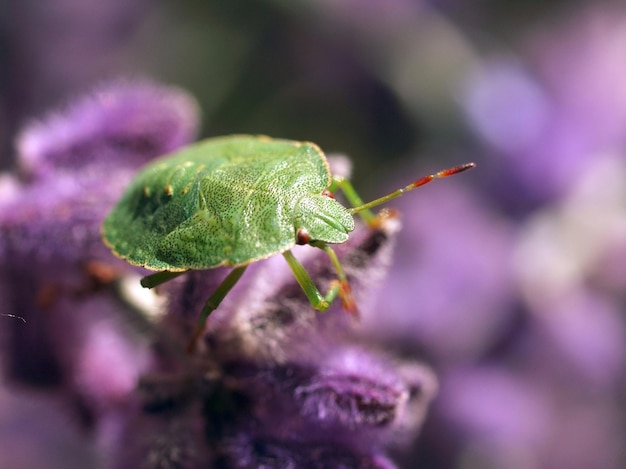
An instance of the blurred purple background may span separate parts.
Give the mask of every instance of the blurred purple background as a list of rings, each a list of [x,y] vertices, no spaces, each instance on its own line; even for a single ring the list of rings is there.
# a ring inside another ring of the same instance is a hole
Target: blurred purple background
[[[0,389],[0,468],[132,467],[133,453],[111,462],[112,449],[151,423],[127,423],[137,379],[157,362],[140,331],[151,325],[129,326],[101,285],[106,274],[89,263],[89,288],[84,290],[83,261],[100,262],[124,270],[99,243],[97,225],[140,164],[196,138],[232,133],[251,133],[314,141],[328,153],[341,152],[352,159],[354,184],[366,200],[442,167],[476,160],[478,169],[428,186],[389,204],[400,210],[402,223],[388,271],[370,280],[356,340],[412,363],[410,374],[394,361],[365,353],[351,369],[352,348],[332,347],[313,362],[294,360],[318,371],[298,395],[323,387],[342,393],[345,369],[363,379],[348,392],[358,395],[370,380],[382,379],[379,395],[405,395],[417,380],[426,392],[418,405],[401,410],[416,417],[384,433],[366,432],[364,438],[381,446],[360,461],[323,447],[319,461],[345,461],[344,467],[578,469],[617,469],[626,466],[626,7],[622,2],[399,0],[181,1],[9,0],[0,4],[0,169],[6,171],[0,178],[0,313],[25,315],[26,322],[0,315],[3,379]],[[237,446],[255,432],[245,430],[226,449],[222,467],[253,467]],[[271,371],[256,385],[289,393]],[[197,435],[192,411],[181,418],[183,435]],[[164,438],[178,434],[175,426],[163,429]],[[315,397],[303,402],[321,412]],[[52,278],[58,290],[44,289]]]

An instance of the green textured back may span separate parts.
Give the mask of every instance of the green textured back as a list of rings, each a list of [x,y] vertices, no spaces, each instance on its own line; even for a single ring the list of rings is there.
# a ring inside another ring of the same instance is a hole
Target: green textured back
[[[330,185],[330,175],[325,157],[315,144],[251,136],[230,136],[205,140],[171,155],[156,160],[139,173],[105,221],[103,227],[104,240],[114,253],[132,264],[155,270],[181,270],[243,265],[284,251],[295,245],[294,206],[303,196],[320,193]]]

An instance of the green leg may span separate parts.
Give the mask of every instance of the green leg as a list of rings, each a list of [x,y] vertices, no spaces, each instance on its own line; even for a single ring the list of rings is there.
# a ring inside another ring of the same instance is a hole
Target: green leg
[[[203,333],[209,316],[220,304],[225,297],[240,279],[247,267],[247,266],[238,267],[232,270],[208,299],[205,303],[201,312],[195,329],[187,348],[188,353],[193,353],[198,339]]]
[[[349,312],[356,314],[356,306],[352,298],[350,287],[343,269],[334,251],[324,243],[317,241],[310,244],[323,250],[329,255],[338,275],[338,280],[332,281],[327,292],[324,296],[316,286],[305,269],[302,265],[289,250],[283,253],[284,257],[292,270],[297,281],[303,290],[312,305],[316,310],[325,311],[335,299],[339,295],[342,301],[343,307]]]
[[[283,256],[292,270],[297,281],[306,295],[309,301],[314,308],[319,311],[325,311],[335,299],[339,292],[339,283],[332,283],[325,297],[318,289],[303,266],[295,257],[290,250],[283,252]]]
[[[353,299],[349,282],[342,266],[334,250],[329,246],[327,244],[320,241],[312,241],[310,245],[324,250],[330,258],[337,273],[338,277],[337,282],[339,286],[339,296],[341,299],[343,308],[350,313],[356,316],[358,315],[356,304]]]
[[[142,278],[140,282],[142,287],[150,289],[154,288],[181,275],[186,273],[188,271],[169,272],[171,271],[161,271]]]
[[[334,177],[331,187],[331,191],[334,192],[338,189],[342,191],[349,203],[353,207],[359,207],[364,205],[364,202],[358,194],[349,180],[341,177]],[[359,214],[365,223],[371,226],[376,225],[376,216],[370,209],[366,209],[359,212]]]

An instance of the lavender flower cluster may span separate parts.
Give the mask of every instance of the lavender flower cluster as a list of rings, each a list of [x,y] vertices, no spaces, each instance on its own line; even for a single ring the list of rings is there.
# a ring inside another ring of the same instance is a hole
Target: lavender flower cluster
[[[187,355],[184,347],[204,301],[228,272],[223,269],[192,272],[162,288],[159,299],[138,294],[139,271],[114,258],[103,245],[99,233],[102,220],[136,170],[147,161],[193,140],[198,119],[195,101],[181,90],[149,83],[119,82],[105,85],[68,108],[26,128],[18,140],[19,174],[4,174],[1,185],[0,226],[1,301],[8,316],[2,317],[5,386],[0,395],[6,414],[0,420],[0,467],[23,467],[24,461],[32,461],[28,467],[194,468],[199,467],[252,468],[394,468],[387,451],[400,448],[413,440],[438,387],[435,375],[427,366],[384,353],[373,341],[364,341],[354,320],[336,306],[323,315],[315,313],[281,257],[254,264],[214,314],[196,355]],[[387,269],[399,222],[391,217],[376,230],[360,227],[338,252],[361,302],[362,315],[371,314],[366,293],[374,291]],[[297,252],[317,283],[327,286],[333,275],[325,258],[310,248]],[[32,415],[32,404],[43,408],[40,418],[49,426],[64,425],[54,437],[46,426],[35,436],[25,436],[16,423]],[[340,157],[331,160],[335,169],[347,173],[349,163]],[[11,446],[28,442],[24,450],[10,451]],[[82,440],[81,451],[69,450]]]

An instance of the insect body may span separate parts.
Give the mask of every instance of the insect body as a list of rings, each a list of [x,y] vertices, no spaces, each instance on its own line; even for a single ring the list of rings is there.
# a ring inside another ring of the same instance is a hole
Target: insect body
[[[153,287],[189,270],[225,266],[234,268],[209,299],[202,310],[190,349],[203,331],[208,316],[236,283],[250,263],[282,253],[311,303],[317,310],[325,310],[338,295],[348,311],[356,311],[346,277],[330,244],[343,243],[354,228],[353,214],[360,212],[367,223],[374,223],[375,217],[369,209],[435,178],[448,176],[469,168],[474,164],[456,167],[419,179],[408,186],[364,205],[347,180],[332,178],[324,155],[316,144],[244,135],[209,139],[152,162],[138,174],[104,222],[103,229],[104,241],[113,253],[132,264],[160,272],[142,279],[143,286]],[[290,250],[296,244],[310,244],[327,252],[337,271],[338,279],[331,284],[326,295],[322,295]],[[330,189],[342,189],[353,208],[347,209],[334,199]]]

